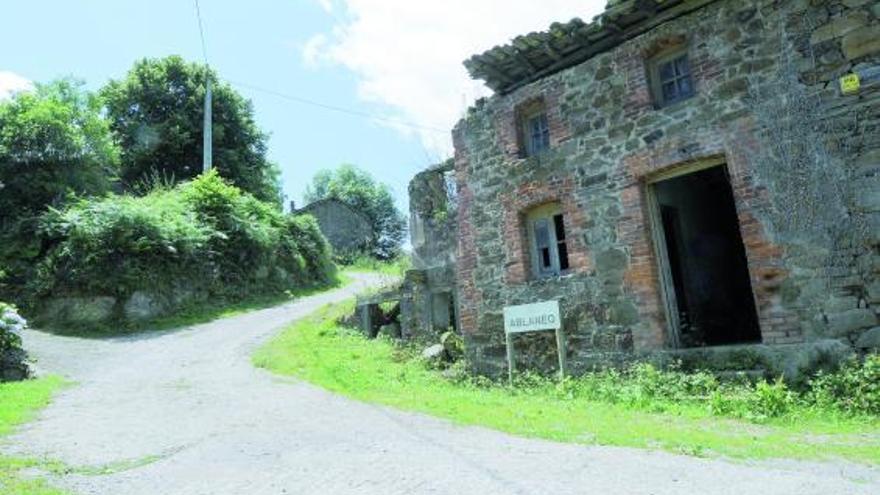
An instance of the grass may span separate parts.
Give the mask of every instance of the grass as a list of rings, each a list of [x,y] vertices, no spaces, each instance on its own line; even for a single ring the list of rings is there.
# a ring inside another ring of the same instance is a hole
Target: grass
[[[411,259],[407,255],[402,255],[391,261],[382,261],[371,257],[363,256],[344,266],[345,271],[360,273],[376,273],[396,278],[402,278],[407,270],[411,268]]]
[[[48,404],[53,393],[63,386],[63,381],[57,377],[46,377],[38,379],[19,382],[0,383],[0,436],[9,434],[17,426],[32,419],[38,410]],[[0,493],[7,495],[63,495],[63,492],[51,487],[42,479],[21,477],[20,472],[25,469],[45,466],[43,461],[0,456]]]
[[[740,459],[790,458],[819,460],[838,458],[869,464],[880,464],[880,420],[875,417],[851,417],[832,412],[798,407],[783,416],[758,422],[715,416],[705,401],[658,404],[649,401],[637,406],[585,398],[582,394],[572,394],[569,388],[546,381],[530,387],[520,388],[497,384],[479,384],[469,380],[453,381],[425,367],[418,359],[387,341],[366,339],[351,330],[339,327],[335,321],[352,309],[351,302],[327,307],[288,328],[257,351],[253,357],[254,364],[280,374],[295,376],[351,398],[434,415],[465,425],[479,425],[522,436],[577,443],[659,449],[696,456],[723,456]]]

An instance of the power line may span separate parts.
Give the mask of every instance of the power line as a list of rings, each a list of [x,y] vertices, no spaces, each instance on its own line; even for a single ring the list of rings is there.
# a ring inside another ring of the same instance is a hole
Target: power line
[[[199,0],[194,0],[195,6],[198,22],[199,31],[201,42],[201,46],[204,60],[206,67],[208,64],[208,59],[203,24],[200,12],[199,4]]]
[[[305,98],[284,93],[246,83],[234,81],[227,79],[227,82],[240,87],[268,94],[284,99],[329,110],[361,117],[396,125],[422,130],[447,134],[451,131],[438,127],[428,126],[394,118],[374,114],[323,103]]]
[[[324,103],[293,95],[283,93],[273,90],[242,82],[238,82],[226,79],[228,82],[234,85],[275,96],[283,99],[324,109],[356,116],[395,125],[416,129],[448,134],[450,131],[444,128],[419,124],[400,119],[360,111]],[[200,11],[199,0],[194,0],[197,17],[202,50],[205,65],[209,66],[203,23]],[[331,11],[331,14],[337,15]]]

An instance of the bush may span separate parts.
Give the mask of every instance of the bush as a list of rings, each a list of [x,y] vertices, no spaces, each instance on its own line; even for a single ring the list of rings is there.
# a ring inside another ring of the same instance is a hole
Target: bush
[[[238,301],[247,296],[270,293],[322,284],[332,280],[334,267],[330,259],[330,250],[313,218],[286,215],[272,205],[262,202],[230,185],[212,171],[190,182],[172,188],[160,187],[141,197],[110,195],[100,199],[78,201],[64,210],[53,210],[43,217],[41,233],[45,244],[52,246],[38,266],[37,275],[28,288],[32,300],[70,296],[79,297],[110,296],[116,298],[118,306],[138,290],[166,299],[162,303],[172,308],[184,304],[181,299],[202,300],[212,296]],[[117,307],[116,318],[122,318],[121,308]]]
[[[285,215],[272,205],[258,200],[223,181],[213,171],[181,188],[181,194],[186,204],[194,211],[200,222],[208,226],[216,233],[209,241],[210,251],[215,252],[219,278],[224,286],[236,288],[258,282],[273,285],[277,288],[289,288],[289,281],[292,276],[302,285],[327,282],[332,278],[334,266],[330,258],[330,249],[315,220],[307,215],[297,216]]]
[[[42,233],[48,243],[54,246],[38,266],[36,279],[32,282],[30,293],[37,297],[87,294],[125,296],[137,289],[159,289],[184,275],[196,281],[212,274],[204,256],[208,255],[208,242],[215,232],[201,222],[174,190],[158,190],[142,198],[114,195],[95,200],[80,200],[64,210],[53,210],[43,217]]]
[[[10,380],[20,380],[28,377],[29,371],[26,361],[26,355],[21,346],[21,334],[27,327],[27,322],[18,313],[15,307],[6,303],[0,302],[0,382]]]
[[[863,414],[880,415],[880,354],[867,355],[863,362],[855,358],[845,363],[836,373],[819,372],[811,382],[809,395],[813,403],[821,407],[832,406],[851,414]]]
[[[769,417],[778,417],[786,414],[795,403],[795,396],[787,387],[781,377],[770,383],[763,379],[757,382],[754,386],[753,393],[750,398],[750,403],[751,407],[749,412],[758,418]]]
[[[880,415],[880,355],[873,355],[861,362],[853,360],[834,373],[822,373],[812,380],[808,389],[797,391],[790,389],[781,377],[771,381],[764,379],[756,381],[720,381],[708,371],[683,372],[677,364],[667,369],[660,369],[649,363],[636,363],[623,369],[609,368],[558,381],[532,372],[524,372],[516,375],[511,392],[518,394],[542,394],[549,390],[557,399],[579,399],[620,405],[633,409],[657,412],[666,412],[696,407],[701,408],[715,416],[740,418],[755,422],[763,422],[772,418],[796,419],[798,415],[811,410],[820,414],[836,416]]]

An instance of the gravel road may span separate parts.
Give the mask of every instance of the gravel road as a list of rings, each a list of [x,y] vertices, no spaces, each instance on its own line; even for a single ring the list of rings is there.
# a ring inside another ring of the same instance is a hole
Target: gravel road
[[[456,426],[442,420],[352,401],[295,380],[279,378],[252,366],[249,357],[254,348],[286,324],[329,302],[342,300],[378,280],[362,274],[353,285],[280,306],[172,332],[108,340],[89,340],[29,332],[25,343],[43,369],[69,377],[77,384],[61,392],[50,406],[0,448],[4,452],[58,459],[72,466],[109,467],[112,474],[85,474],[82,469],[51,481],[78,494],[146,495],[199,494],[211,495],[340,494],[592,494],[834,494],[880,494],[880,470],[847,463],[729,462],[623,448],[579,446],[519,438],[480,428]]]

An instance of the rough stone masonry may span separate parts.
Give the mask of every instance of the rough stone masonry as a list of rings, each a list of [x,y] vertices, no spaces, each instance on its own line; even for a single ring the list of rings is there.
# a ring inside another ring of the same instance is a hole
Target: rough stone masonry
[[[457,324],[466,341],[468,361],[476,372],[497,376],[506,369],[502,313],[504,306],[560,299],[570,366],[574,371],[641,358],[660,360],[682,359],[687,366],[794,376],[880,342],[880,254],[880,2],[873,0],[613,0],[591,24],[576,20],[518,38],[464,62],[471,74],[495,89],[495,96],[478,101],[453,130],[457,189],[457,242],[454,273]],[[516,340],[526,366],[552,370],[556,348],[551,335],[533,334]],[[854,74],[860,78],[858,90],[841,91],[840,77]]]

